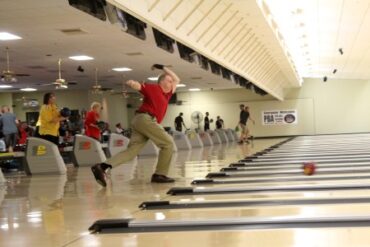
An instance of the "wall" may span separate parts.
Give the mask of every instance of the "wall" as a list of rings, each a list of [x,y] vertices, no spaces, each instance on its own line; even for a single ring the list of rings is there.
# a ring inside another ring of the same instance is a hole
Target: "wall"
[[[110,93],[106,92],[100,95],[91,95],[88,90],[69,90],[67,91],[55,91],[58,107],[67,107],[71,109],[85,110],[89,110],[92,102],[95,101],[101,102],[103,106],[102,117],[102,121],[108,121],[112,125],[121,122],[123,126],[127,126],[127,115],[126,100],[119,95],[111,95]],[[37,99],[41,106],[43,99],[44,92],[31,92],[27,93],[0,93],[0,103],[3,104],[14,105],[13,111],[20,120],[26,120],[25,112],[39,111],[39,108],[24,108],[22,97],[29,99]]]
[[[347,133],[370,132],[370,83],[366,80],[338,80],[330,79],[325,83],[320,79],[305,79],[302,87],[290,89],[286,91],[285,101],[278,101],[274,100],[270,97],[262,97],[242,89],[221,91],[207,92],[179,93],[177,98],[185,100],[184,104],[180,106],[173,105],[169,106],[168,113],[163,123],[166,126],[174,126],[173,121],[179,112],[183,112],[185,123],[190,126],[190,115],[193,111],[198,110],[204,113],[206,111],[210,112],[211,118],[215,119],[218,114],[224,119],[227,128],[234,128],[238,119],[238,107],[239,103],[244,103],[250,106],[251,110],[251,115],[256,121],[255,125],[250,125],[250,129],[255,136],[274,136],[304,134],[324,134]],[[264,110],[281,110],[284,109],[297,109],[298,113],[298,124],[289,126],[285,125],[281,126],[262,126],[261,112]],[[196,127],[192,123],[191,127]]]
[[[111,130],[115,130],[115,124],[121,123],[123,128],[128,128],[128,113],[126,105],[127,105],[127,100],[120,95],[113,95],[108,92],[104,92],[103,94],[98,95],[90,94],[88,95],[89,101],[89,105],[94,101],[100,102],[103,108],[101,113],[101,117],[103,121],[107,121],[111,126]]]
[[[84,90],[71,90],[65,91],[61,90],[59,91],[55,91],[56,99],[57,104],[59,108],[66,107],[70,108],[71,110],[74,109],[82,110],[83,109],[88,109],[89,104],[88,103],[87,92]],[[13,98],[14,112],[20,120],[26,120],[26,112],[39,111],[39,108],[23,108],[23,102],[22,97],[25,97],[27,99],[37,99],[41,107],[43,100],[43,95],[47,92],[29,92],[27,93],[14,93]]]
[[[370,83],[366,80],[340,80],[330,79],[325,83],[320,79],[306,79],[301,89],[291,89],[286,92],[286,99],[305,99],[310,98],[313,100],[314,114],[316,133],[319,134],[343,133],[370,132],[370,112],[369,108],[370,104]]]
[[[12,93],[0,93],[0,106],[1,106],[5,105],[12,106],[13,103],[11,102],[13,101],[12,98]]]
[[[368,109],[370,105],[370,85],[368,81],[360,80],[338,80],[330,79],[325,83],[320,79],[306,79],[301,88],[290,89],[286,91],[285,101],[278,101],[269,96],[260,96],[245,89],[239,89],[216,91],[186,92],[178,92],[178,100],[184,101],[182,105],[169,105],[166,117],[163,122],[164,126],[173,126],[174,119],[180,112],[184,112],[184,120],[188,127],[198,127],[190,121],[190,114],[195,111],[210,112],[210,116],[215,120],[218,114],[224,119],[227,128],[235,128],[238,121],[240,103],[245,103],[251,107],[251,115],[256,121],[256,125],[250,125],[250,129],[255,136],[273,136],[307,134],[326,134],[341,133],[370,132],[370,113]],[[87,91],[56,91],[58,106],[67,106],[73,109],[88,109],[91,102],[96,99],[103,103],[104,107],[102,117],[112,124],[121,122],[126,128],[135,111],[141,102],[133,97],[127,100],[119,95],[112,95],[108,93],[98,96],[89,95]],[[261,111],[266,110],[278,110],[281,109],[298,109],[298,124],[289,126],[262,126],[261,121]],[[21,102],[16,100],[24,96],[31,98],[35,98],[42,102],[42,92],[26,93],[0,93],[0,104],[11,105],[12,98],[15,105],[14,111],[20,119],[24,119],[25,110],[20,106]],[[132,105],[131,109],[126,108],[127,103]]]
[[[244,89],[236,89],[234,90],[213,91],[203,92],[194,92],[178,93],[178,100],[184,100],[183,105],[169,105],[168,111],[163,123],[164,126],[174,126],[174,119],[180,112],[184,112],[184,120],[187,127],[196,128],[196,124],[192,123],[190,115],[195,111],[199,111],[203,113],[210,112],[210,118],[214,120],[211,125],[211,129],[215,128],[215,120],[218,115],[224,120],[226,128],[235,128],[239,120],[239,104],[242,103],[250,107],[251,117],[256,121],[255,125],[249,123],[250,128],[254,136],[279,136],[286,135],[313,134],[314,130],[313,103],[312,99],[305,99],[278,101],[269,96],[260,96]],[[266,126],[262,126],[262,116],[261,112],[265,110],[277,110],[280,109],[297,109],[299,117],[298,124],[294,125]],[[200,126],[203,127],[203,122]]]

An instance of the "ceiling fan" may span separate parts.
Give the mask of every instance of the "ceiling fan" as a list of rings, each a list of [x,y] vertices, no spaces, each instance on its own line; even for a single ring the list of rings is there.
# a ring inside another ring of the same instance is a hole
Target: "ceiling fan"
[[[93,85],[91,90],[92,94],[102,94],[102,87],[98,82],[98,70],[99,69],[95,68],[95,80],[94,85]]]
[[[122,86],[122,90],[117,92],[112,92],[112,95],[120,95],[124,98],[126,99],[130,97],[129,92],[128,92],[126,84],[123,81]]]
[[[78,83],[75,81],[71,81],[67,82],[66,80],[61,77],[61,64],[62,60],[60,58],[58,61],[58,77],[54,82],[50,83],[41,85],[44,86],[54,85],[56,89],[67,89],[68,87],[68,85],[75,85]]]
[[[1,74],[1,81],[3,82],[10,83],[14,83],[18,81],[16,77],[17,76],[31,76],[28,74],[15,73],[15,72],[10,70],[10,62],[9,53],[9,49],[10,48],[6,47],[6,58],[7,66],[6,70],[3,70]]]

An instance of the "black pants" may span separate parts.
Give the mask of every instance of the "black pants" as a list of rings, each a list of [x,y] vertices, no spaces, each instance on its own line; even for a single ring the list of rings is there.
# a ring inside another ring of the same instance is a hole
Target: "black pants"
[[[176,131],[182,132],[182,126],[180,125],[181,126],[176,126],[175,130],[176,128]]]
[[[43,139],[47,140],[57,145],[59,144],[59,138],[58,136],[46,135],[40,135],[39,137]]]

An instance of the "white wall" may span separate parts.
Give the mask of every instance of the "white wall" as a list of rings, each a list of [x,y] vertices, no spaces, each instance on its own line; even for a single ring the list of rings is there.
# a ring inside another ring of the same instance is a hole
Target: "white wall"
[[[260,96],[244,89],[232,90],[184,93],[178,93],[178,99],[186,101],[181,105],[169,105],[167,113],[163,123],[164,126],[174,126],[174,119],[180,112],[184,113],[184,120],[187,127],[195,128],[197,125],[193,123],[190,118],[192,112],[197,111],[204,113],[208,111],[211,117],[214,121],[211,125],[211,129],[215,129],[215,120],[218,115],[224,120],[226,128],[235,128],[239,120],[239,104],[242,103],[250,107],[251,117],[256,121],[255,125],[248,123],[249,127],[254,136],[279,136],[305,134],[314,134],[314,130],[313,103],[312,99],[304,99],[280,101],[274,100],[269,96]],[[262,111],[271,110],[276,110],[278,109],[297,109],[299,119],[298,124],[294,125],[266,126],[262,126]],[[201,126],[203,129],[203,122]]]
[[[178,92],[178,100],[183,100],[183,105],[170,105],[162,125],[173,127],[174,119],[180,112],[184,112],[184,120],[187,125],[195,128],[196,124],[191,124],[190,115],[193,111],[210,112],[210,116],[215,120],[218,114],[224,119],[227,128],[234,128],[238,122],[239,114],[239,104],[243,103],[250,106],[252,118],[256,119],[256,125],[250,125],[250,129],[255,136],[276,136],[306,134],[320,134],[343,133],[370,132],[370,82],[362,80],[338,80],[330,79],[325,83],[318,79],[305,79],[302,88],[291,89],[286,91],[286,101],[276,101],[270,96],[260,96],[245,89],[197,92]],[[118,122],[122,123],[124,127],[128,127],[134,112],[142,102],[132,99],[127,100],[120,96],[107,93],[100,96],[89,95],[87,91],[56,91],[57,100],[59,107],[66,106],[72,109],[88,109],[93,99],[103,102],[104,110],[102,116],[112,125]],[[298,124],[287,126],[262,126],[261,112],[265,110],[282,110],[285,109],[298,109]],[[34,93],[0,93],[0,104],[15,105],[14,111],[20,119],[25,119],[25,111],[16,100],[21,97],[35,98],[42,102],[42,92]],[[128,102],[134,106],[129,109],[125,108]],[[211,128],[215,127],[213,122]]]
[[[91,95],[88,90],[69,90],[67,91],[59,90],[55,92],[57,99],[57,103],[58,107],[67,107],[71,109],[84,110],[89,110],[92,102],[97,101],[103,104],[102,120],[109,122],[112,128],[118,121],[125,126],[127,126],[127,110],[126,105],[127,103],[125,99],[119,95],[111,95],[110,93],[106,92],[100,95]],[[26,97],[28,99],[37,99],[41,107],[42,104],[43,96],[46,92],[32,92],[24,93],[18,92],[20,93],[0,93],[0,105],[6,104],[7,105],[14,105],[13,111],[20,120],[26,120],[26,112],[39,111],[39,108],[24,108],[23,105],[22,97]]]
[[[13,101],[12,98],[12,94],[10,93],[0,93],[0,106],[6,105],[8,106],[12,106],[13,103],[11,102]]]
[[[69,90],[67,91],[59,90],[54,92],[56,96],[56,102],[59,108],[66,107],[70,108],[71,110],[78,109],[76,110],[88,109],[89,103],[88,105],[87,90]],[[30,112],[39,111],[39,108],[24,108],[23,105],[22,97],[26,97],[28,99],[37,99],[41,107],[43,100],[43,95],[47,92],[29,92],[27,93],[14,93],[13,96],[14,113],[15,113],[18,119],[26,121],[26,112]]]
[[[197,110],[204,112],[209,110],[211,118],[215,119],[218,114],[224,119],[227,128],[234,128],[238,119],[238,106],[240,102],[250,106],[251,110],[251,115],[256,121],[256,125],[250,125],[250,129],[255,136],[275,136],[305,134],[324,134],[345,133],[370,132],[370,82],[365,80],[338,80],[330,79],[325,83],[320,79],[306,79],[301,88],[290,89],[286,91],[285,101],[278,101],[274,100],[270,97],[262,97],[252,93],[244,89],[223,91],[183,93],[178,93],[178,98],[186,101],[183,105],[179,106],[173,105],[169,106],[167,115],[162,125],[169,126],[173,126],[173,121],[179,112],[183,112],[186,124],[190,124],[190,113]],[[262,126],[261,112],[265,110],[282,110],[285,109],[296,109],[298,112],[298,125]],[[210,127],[214,128],[214,124]]]
[[[326,82],[324,82],[320,79],[306,79],[301,89],[292,89],[287,91],[286,99],[302,99],[309,98],[313,100],[315,126],[317,134],[336,133],[343,133],[366,132],[370,132],[370,112],[369,108],[370,104],[370,83],[366,80],[340,80],[330,79]]]
[[[89,99],[89,105],[94,101],[101,102],[103,109],[101,115],[102,120],[108,122],[111,126],[111,130],[114,131],[115,129],[115,124],[121,123],[123,128],[128,128],[128,113],[126,105],[127,105],[127,100],[120,95],[113,95],[108,92],[103,92],[105,93],[99,95],[90,94],[88,95]]]

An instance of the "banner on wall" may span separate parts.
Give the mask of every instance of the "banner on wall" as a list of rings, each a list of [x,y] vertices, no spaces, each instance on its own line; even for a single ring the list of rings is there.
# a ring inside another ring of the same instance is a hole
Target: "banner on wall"
[[[297,124],[298,122],[297,110],[270,110],[268,111],[263,111],[262,114],[262,121],[263,125],[282,125]]]

